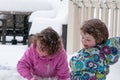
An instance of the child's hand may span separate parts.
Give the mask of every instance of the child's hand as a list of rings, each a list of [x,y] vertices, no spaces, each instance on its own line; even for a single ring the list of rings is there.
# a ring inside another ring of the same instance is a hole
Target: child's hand
[[[38,79],[34,77],[30,80],[38,80]]]

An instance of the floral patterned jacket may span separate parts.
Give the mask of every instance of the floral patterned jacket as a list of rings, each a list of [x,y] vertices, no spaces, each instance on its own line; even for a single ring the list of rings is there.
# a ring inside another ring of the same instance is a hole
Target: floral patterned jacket
[[[106,76],[109,72],[109,66],[117,62],[119,58],[120,54],[120,38],[118,37],[113,37],[115,38],[111,38],[107,40],[105,44],[101,45],[97,45],[96,47],[87,49],[83,49],[79,51],[77,55],[72,57],[70,60],[71,76],[71,80],[106,80]]]

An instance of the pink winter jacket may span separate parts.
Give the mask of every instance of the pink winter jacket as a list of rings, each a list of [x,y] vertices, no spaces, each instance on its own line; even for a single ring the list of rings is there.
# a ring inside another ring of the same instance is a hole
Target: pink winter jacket
[[[67,60],[67,56],[65,51],[63,47],[62,50],[58,52],[54,55],[49,57],[41,57],[39,56],[37,50],[36,52],[36,47],[32,44],[26,51],[23,56],[18,62],[17,66],[17,70],[20,74],[22,76],[28,80],[29,80],[34,76],[32,75],[38,76],[42,78],[53,77],[57,77],[58,79],[56,80],[66,80],[70,77],[70,73]]]

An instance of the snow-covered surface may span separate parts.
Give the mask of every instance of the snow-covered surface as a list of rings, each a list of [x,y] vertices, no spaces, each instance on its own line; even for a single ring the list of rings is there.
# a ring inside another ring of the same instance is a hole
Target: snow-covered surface
[[[60,36],[62,35],[62,26],[63,24],[67,24],[67,21],[68,17],[67,19],[68,15],[68,0],[62,0],[64,1],[56,0],[56,2],[57,4],[50,3],[53,5],[54,5],[54,6],[53,10],[49,11],[36,11],[31,14],[29,18],[29,22],[31,22],[32,23],[31,28],[29,34],[34,34],[39,32],[45,28],[50,26],[57,31]]]
[[[50,4],[51,2],[51,0],[0,0],[0,11],[12,11],[10,12],[15,11],[23,11],[21,12],[26,11],[28,12],[29,11],[45,10],[50,10],[54,7]]]
[[[29,22],[33,22],[33,19],[36,18],[48,18],[53,19],[51,18],[56,18],[60,17],[61,18],[66,16],[68,12],[68,0],[61,0],[63,1],[59,0],[52,0],[53,1],[49,4],[51,4],[53,8],[48,10],[39,10],[35,11],[31,14],[29,18]],[[64,19],[63,18],[63,20],[64,20]],[[50,1],[50,0],[49,0],[49,1]]]
[[[15,67],[17,62],[24,53],[26,48],[27,48],[27,45],[0,45],[0,64],[3,65],[10,66],[11,67]]]
[[[29,32],[29,34],[34,34],[39,32],[44,29],[48,27],[52,27],[55,31],[57,31],[59,35],[62,35],[62,23],[60,23],[60,21],[48,19],[42,18],[44,19],[37,18],[33,20],[35,21],[33,22],[31,28]]]
[[[22,56],[27,48],[27,45],[0,45],[0,80],[24,80],[18,73],[16,70],[16,65],[18,61]]]
[[[110,66],[110,72],[107,77],[107,80],[120,80],[120,60],[115,64]]]

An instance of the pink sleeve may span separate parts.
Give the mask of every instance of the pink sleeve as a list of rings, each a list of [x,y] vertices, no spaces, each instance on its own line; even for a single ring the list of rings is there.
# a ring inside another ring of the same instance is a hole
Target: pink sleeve
[[[68,66],[67,55],[65,51],[66,50],[63,50],[60,57],[59,62],[59,64],[57,66],[57,72],[58,80],[68,80],[66,79],[70,78],[70,71]]]
[[[17,68],[17,70],[20,74],[22,76],[28,80],[30,80],[32,77],[30,70],[31,65],[32,66],[31,62],[31,58],[29,48],[24,54],[22,58],[18,61]]]

